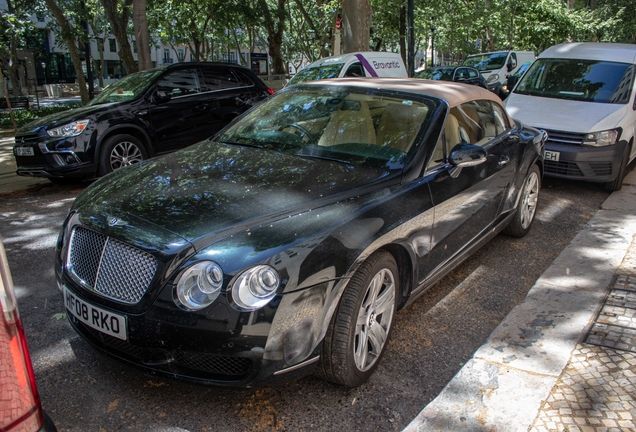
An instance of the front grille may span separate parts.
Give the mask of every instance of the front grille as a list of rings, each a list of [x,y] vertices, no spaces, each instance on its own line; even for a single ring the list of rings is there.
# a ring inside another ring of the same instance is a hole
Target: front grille
[[[15,137],[15,143],[20,144],[23,142],[28,143],[39,140],[39,136],[36,132],[31,134],[17,135]]]
[[[561,161],[557,162],[553,161],[545,161],[545,173],[564,175],[573,176],[583,176],[583,174],[575,162]]]
[[[252,369],[252,360],[242,357],[234,357],[211,354],[182,351],[172,351],[156,348],[145,348],[134,345],[127,341],[118,339],[95,330],[77,321],[73,321],[74,325],[83,335],[103,349],[109,351],[113,350],[142,364],[149,360],[166,359],[173,358],[171,365],[179,368],[211,374],[214,378],[225,377],[229,379],[240,379],[246,377]]]
[[[105,296],[125,303],[134,304],[139,302],[149,287],[157,268],[157,261],[152,255],[107,236],[82,227],[78,227],[73,230],[70,242],[67,266],[72,277],[80,284]]]
[[[548,138],[547,143],[563,144],[576,145],[582,145],[586,134],[584,133],[566,132],[562,131],[544,130],[548,133]]]

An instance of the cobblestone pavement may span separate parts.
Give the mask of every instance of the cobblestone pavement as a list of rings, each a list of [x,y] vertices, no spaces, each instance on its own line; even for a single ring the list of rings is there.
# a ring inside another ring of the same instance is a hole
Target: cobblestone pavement
[[[549,398],[544,402],[530,431],[535,432],[557,431],[576,432],[611,432],[636,431],[636,276],[619,275],[612,286],[593,323],[589,332],[574,350],[567,366],[553,388]]]

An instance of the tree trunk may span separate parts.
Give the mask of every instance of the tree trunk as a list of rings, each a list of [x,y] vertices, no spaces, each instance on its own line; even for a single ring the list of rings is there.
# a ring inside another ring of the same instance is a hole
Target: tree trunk
[[[7,68],[8,75],[13,91],[14,96],[18,96],[22,94],[21,87],[18,77],[18,66],[19,64],[17,56],[17,49],[18,41],[17,36],[13,32],[10,37],[8,56],[8,58],[2,58],[2,65]],[[9,13],[15,13],[14,7],[11,1],[7,0],[7,9]]]
[[[343,22],[343,52],[348,53],[358,51],[369,51],[371,17],[372,13],[370,0],[342,0]]]
[[[141,70],[151,69],[152,67],[148,27],[146,13],[146,0],[133,0],[133,20],[137,52],[139,61],[138,64],[138,69]]]
[[[124,65],[127,73],[132,73],[138,71],[138,67],[135,61],[128,38],[127,28],[129,20],[130,10],[133,0],[124,0],[123,10],[120,16],[118,9],[118,0],[100,0],[103,6],[107,18],[111,26],[112,31],[118,43],[119,47],[118,54]]]
[[[58,6],[54,0],[45,0],[46,4],[60,26],[62,30],[62,33],[70,55],[78,81],[80,94],[82,101],[85,104],[89,102],[89,97],[86,80],[85,79],[76,40],[73,36],[73,29],[69,21],[62,10]],[[87,59],[87,67],[90,67],[90,59]]]
[[[286,0],[277,0],[277,10],[274,17],[270,11],[265,0],[257,0],[264,18],[264,26],[268,33],[269,56],[271,61],[273,74],[287,74],[287,69],[283,61],[281,50],[284,30],[285,18],[285,12],[284,8]]]

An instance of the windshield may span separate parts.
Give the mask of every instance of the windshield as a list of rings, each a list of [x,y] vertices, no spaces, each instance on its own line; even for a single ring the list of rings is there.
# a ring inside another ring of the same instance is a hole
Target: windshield
[[[88,105],[95,105],[114,102],[125,102],[136,98],[143,94],[147,89],[163,71],[163,69],[155,69],[138,72],[128,75],[117,81],[106,88],[94,99]]]
[[[629,101],[633,81],[634,69],[631,64],[590,60],[564,59],[538,59],[533,63],[516,88],[514,93],[534,96],[604,103],[613,103],[624,104]]]
[[[426,69],[415,74],[415,78],[428,79],[433,80],[437,80],[452,81],[453,71],[454,73],[454,68],[437,68],[435,69]]]
[[[337,78],[342,70],[344,63],[340,63],[336,64],[329,64],[316,67],[309,67],[304,69],[299,72],[289,81],[288,85],[294,85],[303,82],[315,80]]]
[[[416,100],[385,96],[367,89],[353,90],[347,88],[330,86],[296,86],[278,93],[266,100],[219,136],[217,140],[226,143],[259,147],[306,157],[334,160],[353,165],[368,165],[378,167],[401,168],[403,159],[414,146],[419,132],[428,129],[437,102],[430,99]]]
[[[504,65],[506,61],[508,54],[507,52],[502,52],[498,53],[493,53],[480,55],[476,55],[468,56],[464,61],[462,65],[472,67],[480,71],[495,70],[501,69]]]

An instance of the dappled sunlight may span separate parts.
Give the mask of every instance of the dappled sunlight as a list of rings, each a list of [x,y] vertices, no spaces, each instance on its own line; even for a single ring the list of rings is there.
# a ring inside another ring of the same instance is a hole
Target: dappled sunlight
[[[5,245],[20,244],[24,249],[37,250],[48,249],[54,247],[56,241],[58,236],[58,231],[50,228],[39,228],[35,229],[24,230],[16,233],[12,236],[8,236],[3,238]]]
[[[70,344],[70,340],[67,337],[52,344],[42,346],[37,349],[31,349],[30,351],[32,360],[35,368],[38,374],[44,374],[51,370],[58,368],[67,363],[77,362],[77,358]]]

